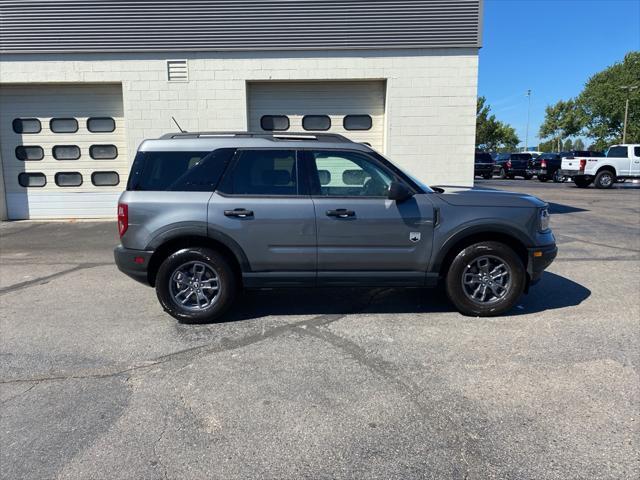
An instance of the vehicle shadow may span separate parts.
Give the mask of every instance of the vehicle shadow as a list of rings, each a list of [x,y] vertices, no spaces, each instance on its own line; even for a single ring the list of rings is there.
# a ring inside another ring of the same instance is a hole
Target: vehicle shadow
[[[570,205],[548,202],[549,206],[549,212],[552,214],[562,214],[589,211],[586,209],[575,207]]]
[[[419,288],[406,289],[398,288],[332,288],[257,290],[244,293],[234,307],[222,319],[215,323],[223,323],[254,319],[268,316],[378,314],[412,314],[456,312],[455,308],[449,302],[443,287],[433,289]],[[545,272],[540,282],[531,287],[529,294],[522,295],[519,303],[505,316],[516,316],[561,309],[578,305],[589,297],[591,293],[589,289],[565,277],[549,272]]]

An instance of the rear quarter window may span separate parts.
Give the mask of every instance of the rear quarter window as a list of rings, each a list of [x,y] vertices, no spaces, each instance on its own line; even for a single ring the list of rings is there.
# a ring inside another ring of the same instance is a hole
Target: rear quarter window
[[[143,191],[214,191],[227,165],[236,149],[226,148],[208,152],[138,152],[133,164],[128,184],[126,190]]]

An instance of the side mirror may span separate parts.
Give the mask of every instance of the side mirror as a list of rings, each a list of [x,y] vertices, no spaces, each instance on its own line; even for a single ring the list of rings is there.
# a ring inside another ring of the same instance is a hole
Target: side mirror
[[[393,181],[390,186],[388,193],[388,199],[393,200],[400,203],[410,198],[414,195],[405,184],[399,182]]]

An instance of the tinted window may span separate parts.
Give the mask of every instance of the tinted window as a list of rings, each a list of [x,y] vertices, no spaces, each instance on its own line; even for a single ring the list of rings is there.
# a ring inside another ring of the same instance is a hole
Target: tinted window
[[[52,152],[55,159],[60,160],[75,160],[80,158],[80,147],[73,145],[58,145],[54,146]]]
[[[89,150],[91,158],[96,159],[115,159],[118,154],[117,147],[114,145],[92,145]]]
[[[511,155],[511,159],[516,160],[520,160],[520,161],[524,160],[528,160],[532,159],[531,154],[525,153],[521,153],[519,154],[513,154]]]
[[[103,172],[96,172],[92,173],[91,178],[92,184],[96,186],[115,186],[119,184],[119,174],[114,171],[107,171]]]
[[[640,157],[640,147],[634,147],[634,154],[636,157]]]
[[[306,130],[325,131],[330,129],[331,125],[331,120],[329,116],[323,115],[308,115],[303,117],[302,122],[303,128]]]
[[[590,151],[574,151],[573,154],[573,156],[577,156],[588,157],[594,156],[592,152]]]
[[[628,156],[628,148],[625,146],[613,146],[615,147],[610,147],[607,153],[607,157],[623,158],[627,158]]]
[[[296,167],[295,150],[246,150],[241,152],[232,170],[227,173],[219,191],[227,194],[248,195],[298,195],[297,171]]]
[[[372,120],[371,116],[367,115],[346,115],[343,120],[343,126],[345,130],[370,130],[372,127]]]
[[[507,160],[510,158],[510,154],[506,153],[502,153],[497,155],[496,160],[498,160],[502,161]]]
[[[491,163],[494,161],[489,153],[476,153],[475,156],[475,163]]]
[[[127,188],[129,190],[160,191],[214,191],[228,162],[234,153],[234,149],[219,149],[212,152],[139,152],[135,158]]]
[[[33,161],[42,160],[44,156],[44,152],[42,147],[38,146],[17,146],[15,149],[15,155],[18,160],[27,161]]]
[[[16,133],[39,133],[41,130],[41,124],[39,120],[34,118],[24,118],[20,119],[14,119],[12,123],[13,131]]]
[[[113,118],[107,117],[92,117],[87,120],[87,129],[91,132],[113,132],[115,129],[115,122]]]
[[[82,176],[79,172],[59,172],[55,174],[55,182],[57,186],[64,187],[73,187],[82,185],[83,181]]]
[[[327,196],[352,196],[375,197],[387,197],[389,188],[394,176],[364,155],[353,152],[318,151],[310,152],[317,168],[320,187],[320,195]]]
[[[76,119],[72,118],[54,118],[50,120],[50,128],[52,132],[57,133],[73,133],[77,132],[78,128],[78,123]]]
[[[268,131],[285,131],[289,129],[290,124],[288,116],[276,115],[266,115],[261,117],[260,125],[263,130]]]
[[[42,173],[29,173],[23,172],[19,174],[18,179],[19,184],[23,187],[44,187],[46,184],[46,176]]]

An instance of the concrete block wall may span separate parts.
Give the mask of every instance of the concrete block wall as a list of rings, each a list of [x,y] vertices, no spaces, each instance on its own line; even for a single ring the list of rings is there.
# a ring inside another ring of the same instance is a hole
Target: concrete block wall
[[[477,49],[411,49],[376,51],[273,52],[115,54],[5,55],[0,62],[0,84],[67,83],[122,83],[128,152],[130,160],[141,140],[176,130],[172,116],[187,130],[247,130],[247,82],[258,80],[337,80],[374,79],[387,81],[385,153],[388,157],[427,183],[438,184],[472,185],[478,64]],[[189,82],[168,82],[166,62],[170,59],[188,59]]]

